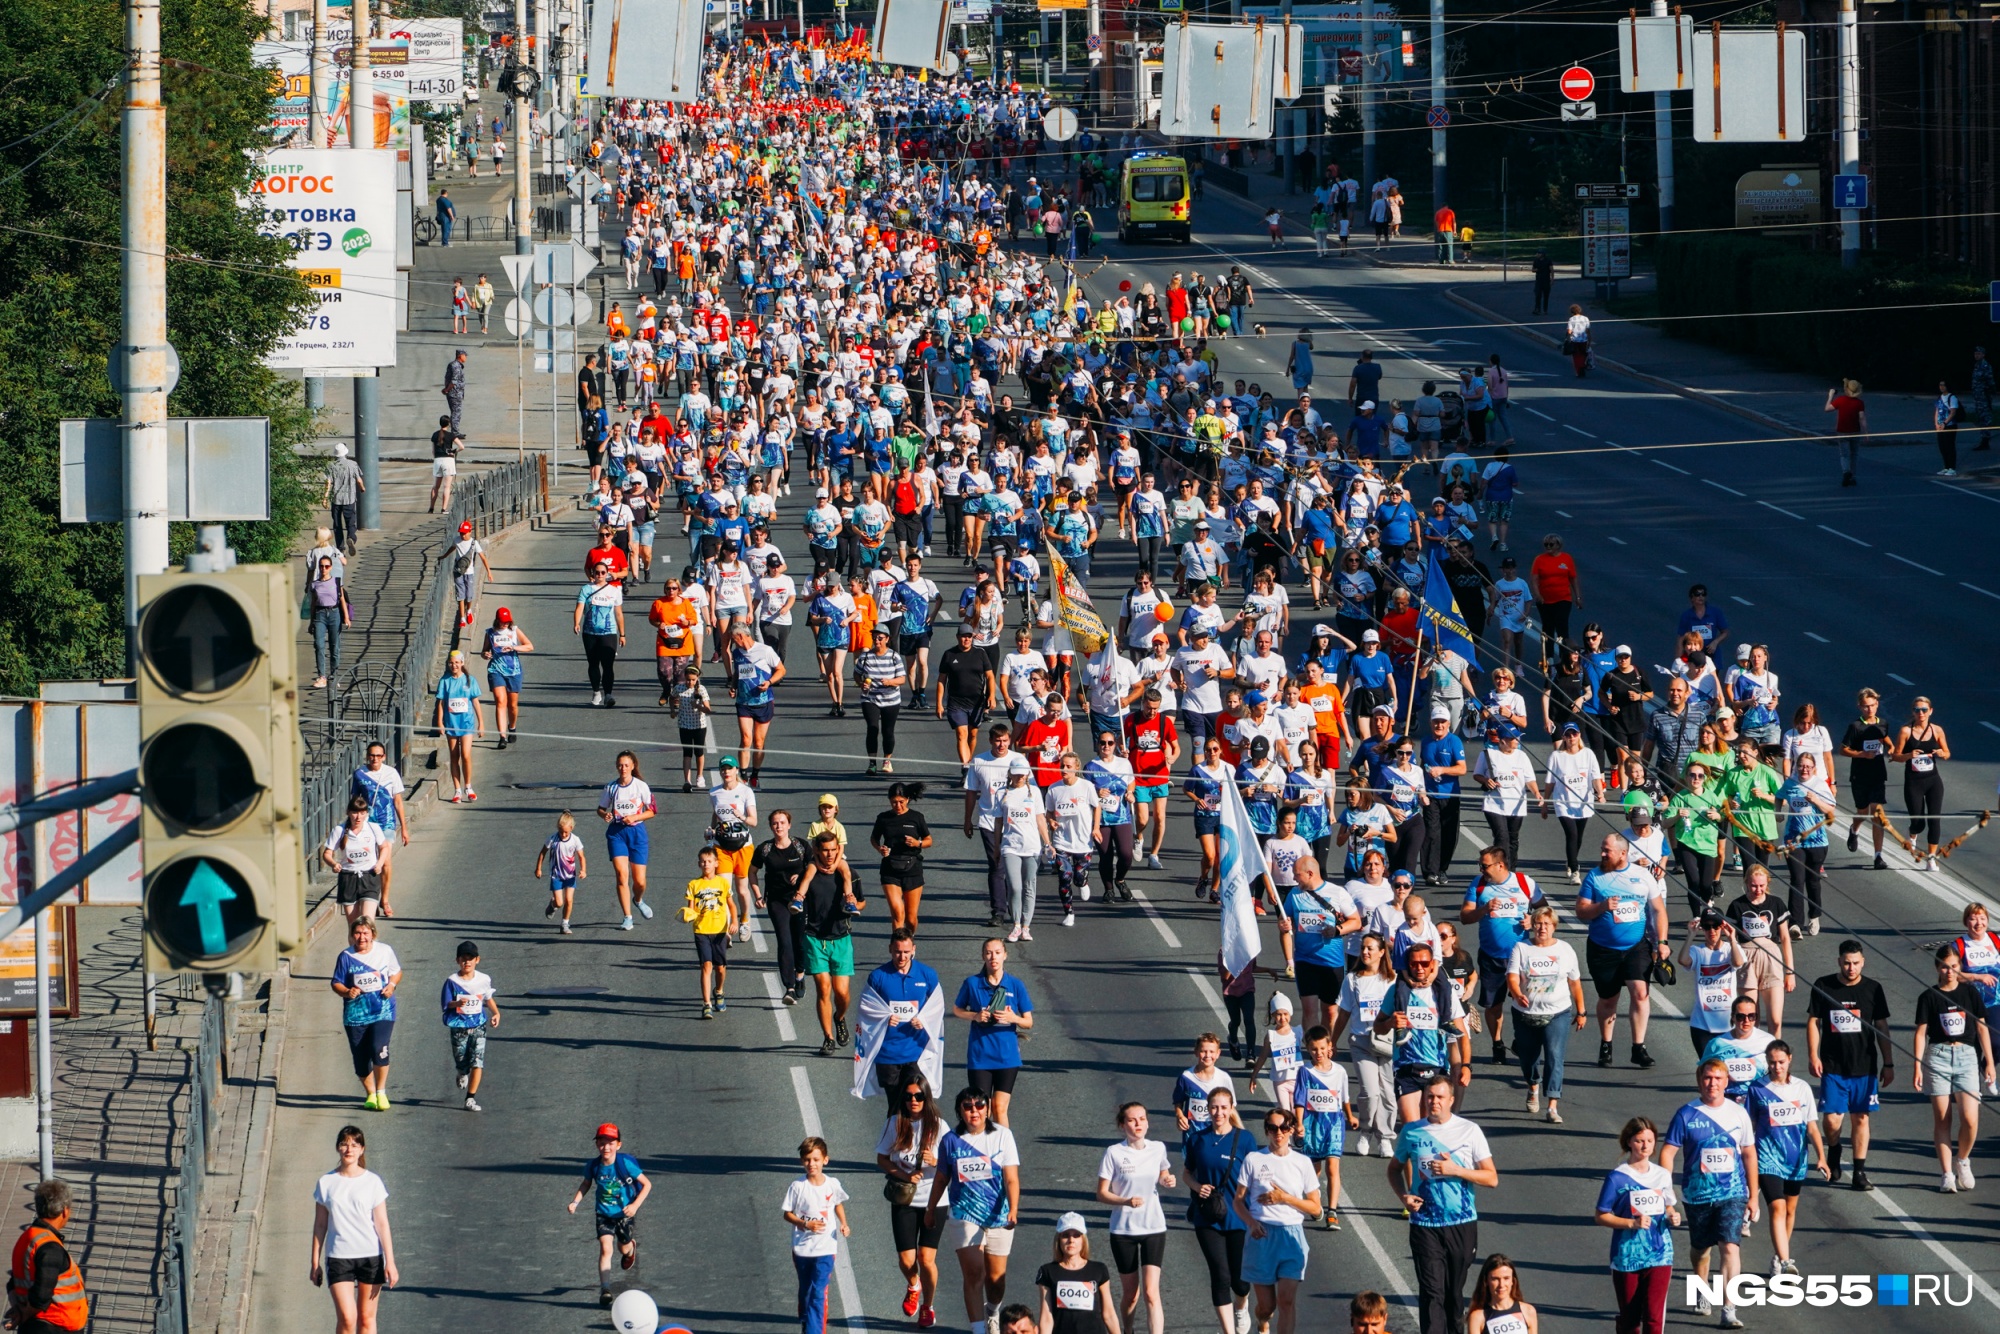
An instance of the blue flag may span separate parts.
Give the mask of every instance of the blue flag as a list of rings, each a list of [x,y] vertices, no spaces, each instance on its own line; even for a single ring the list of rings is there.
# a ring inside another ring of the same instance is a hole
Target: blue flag
[[[1439,650],[1452,650],[1462,656],[1473,670],[1481,670],[1471,632],[1462,617],[1449,582],[1443,570],[1437,547],[1433,546],[1429,552],[1425,593],[1419,608],[1422,619],[1420,631],[1427,629]]]

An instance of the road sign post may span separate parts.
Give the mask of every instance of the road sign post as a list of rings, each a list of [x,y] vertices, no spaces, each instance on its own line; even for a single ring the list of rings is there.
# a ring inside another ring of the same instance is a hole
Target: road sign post
[[[1559,87],[1564,99],[1573,102],[1586,102],[1592,97],[1595,87],[1595,78],[1591,71],[1581,66],[1572,66],[1562,72],[1559,78]]]

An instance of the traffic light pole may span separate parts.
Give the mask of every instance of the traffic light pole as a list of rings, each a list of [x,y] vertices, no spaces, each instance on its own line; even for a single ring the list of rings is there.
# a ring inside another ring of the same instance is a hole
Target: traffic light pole
[[[1430,59],[1431,105],[1439,108],[1445,106],[1446,86],[1446,37],[1444,10],[1444,0],[1430,0]],[[1447,202],[1447,156],[1446,129],[1434,127],[1431,132],[1432,180],[1432,212],[1445,206]]]
[[[511,103],[511,115],[514,143],[514,254],[529,254],[533,252],[533,224],[530,167],[529,100],[520,93],[521,84],[517,81]],[[528,0],[514,0],[514,39],[512,57],[517,69],[531,68],[528,56]]]
[[[1859,122],[1860,80],[1858,45],[1858,18],[1853,0],[1841,0],[1839,25],[1838,114],[1840,173],[1851,176],[1860,175]],[[1861,210],[1840,209],[1841,262],[1844,267],[1853,267],[1859,264]]]
[[[127,0],[125,15],[129,65],[126,98],[122,114],[121,277],[123,371],[123,522],[125,553],[125,617],[128,669],[135,665],[139,576],[163,572],[168,564],[168,503],[166,267],[165,116],[161,95],[160,0]]]

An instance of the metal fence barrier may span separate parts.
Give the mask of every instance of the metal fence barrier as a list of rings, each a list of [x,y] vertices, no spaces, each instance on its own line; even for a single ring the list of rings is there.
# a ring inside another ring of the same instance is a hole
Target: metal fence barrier
[[[186,1119],[177,1143],[181,1164],[174,1182],[174,1205],[163,1249],[164,1263],[155,1322],[155,1334],[186,1334],[191,1325],[189,1305],[197,1276],[195,1242],[219,1109],[219,1096],[226,1073],[227,1031],[224,1002],[213,995],[205,1000],[200,1036],[190,1055],[190,1072]]]

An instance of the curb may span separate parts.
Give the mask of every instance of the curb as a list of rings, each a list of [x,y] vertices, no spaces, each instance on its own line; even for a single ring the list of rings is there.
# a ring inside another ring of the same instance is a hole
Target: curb
[[[275,1128],[275,1115],[288,1018],[289,965],[272,973],[263,1041],[261,1045],[242,1180],[235,1220],[232,1224],[231,1263],[224,1283],[233,1296],[226,1300],[218,1334],[242,1334],[249,1329],[252,1282],[264,1235],[261,1230]]]

